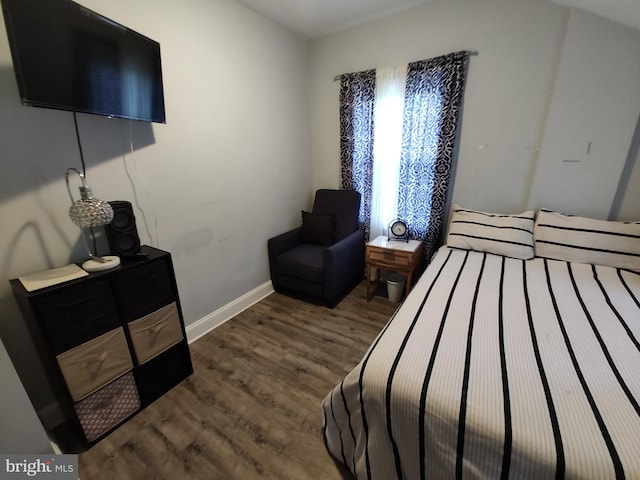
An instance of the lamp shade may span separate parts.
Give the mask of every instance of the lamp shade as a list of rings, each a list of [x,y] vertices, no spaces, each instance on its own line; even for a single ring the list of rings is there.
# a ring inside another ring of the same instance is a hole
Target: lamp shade
[[[84,174],[74,168],[68,168],[66,174],[66,183],[72,203],[69,211],[69,215],[74,224],[82,229],[86,228],[90,228],[93,241],[94,252],[97,252],[96,239],[92,228],[109,224],[114,219],[114,212],[112,207],[109,203],[99,199],[93,198],[92,191],[86,182]],[[101,271],[117,267],[120,263],[119,257],[115,256],[94,256],[91,252],[90,245],[86,244],[89,251],[90,258],[82,264],[82,268],[89,272],[94,272]],[[80,200],[74,201],[71,192],[69,182],[69,173],[77,173],[80,177],[83,184],[79,187],[81,196]],[[86,242],[86,237],[83,236]]]
[[[74,169],[70,169],[66,172],[68,177],[69,171],[74,171],[82,178],[82,185],[80,189],[81,198],[73,203],[69,211],[69,215],[74,224],[82,228],[102,226],[110,223],[114,216],[113,209],[109,203],[99,199],[93,198],[91,188],[87,185],[83,174]]]
[[[114,217],[114,213],[110,204],[102,200],[89,197],[84,197],[77,201],[70,207],[69,214],[72,221],[78,226],[82,228],[87,227],[94,227],[106,225],[110,223]]]

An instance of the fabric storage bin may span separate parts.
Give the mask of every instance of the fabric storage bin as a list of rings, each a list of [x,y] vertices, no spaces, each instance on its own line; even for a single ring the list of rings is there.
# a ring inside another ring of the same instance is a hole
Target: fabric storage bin
[[[128,327],[136,356],[140,365],[144,363],[178,342],[183,338],[183,334],[179,315],[176,303],[174,302],[148,315],[129,323]]]
[[[104,334],[61,354],[56,357],[72,398],[76,402],[97,390],[117,377],[133,368],[132,360],[129,351],[123,328],[121,327]]]
[[[90,442],[107,432],[134,413],[139,410],[141,405],[133,374],[129,372],[111,383],[100,389],[75,405],[75,409],[88,441]]]
[[[43,323],[56,354],[58,354],[83,343],[99,334],[112,330],[120,325],[113,292],[108,278],[100,278],[67,287],[63,289],[59,288],[50,293],[42,295],[34,300],[35,307],[39,312]]]
[[[125,321],[133,321],[156,310],[161,307],[175,301],[176,295],[171,274],[170,264],[165,260],[159,260],[154,262],[142,265],[135,269],[125,271],[118,274],[118,281],[116,287],[119,296],[122,301],[121,306]]]

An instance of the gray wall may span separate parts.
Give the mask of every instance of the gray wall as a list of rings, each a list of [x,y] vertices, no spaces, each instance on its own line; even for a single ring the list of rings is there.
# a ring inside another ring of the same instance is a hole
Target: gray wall
[[[597,216],[605,219],[610,215],[619,186],[624,186],[619,193],[623,204],[628,208],[635,203],[635,213],[638,214],[638,203],[633,201],[638,192],[637,183],[620,182],[629,152],[640,109],[640,32],[617,25],[581,11],[573,10],[568,23],[545,132],[529,201],[531,208],[542,206],[554,209],[563,209],[570,213]],[[614,212],[614,217],[629,215],[633,216],[632,212]]]
[[[507,213],[544,206],[607,219],[620,184],[617,213],[618,218],[640,218],[637,181],[621,182],[622,169],[632,145],[632,137],[640,111],[640,58],[637,52],[640,33],[596,16],[537,0],[436,0],[398,15],[317,40],[311,43],[312,89],[311,130],[313,188],[337,186],[339,177],[339,130],[337,104],[339,84],[333,81],[334,75],[377,67],[392,66],[465,49],[479,50],[479,55],[470,58],[453,201],[466,207]],[[575,183],[565,176],[561,185],[550,181],[559,179],[556,166],[572,152],[586,148],[585,137],[593,141],[592,159],[601,148],[594,166],[585,162],[579,166],[585,182]],[[626,177],[638,178],[637,147],[628,162]],[[576,100],[590,106],[593,117],[580,116],[584,110],[575,111]],[[592,198],[592,189],[583,186],[596,184],[603,195]],[[593,76],[584,67],[590,63]],[[554,134],[562,146],[553,141]],[[544,144],[544,156],[539,155]],[[622,105],[623,114],[617,110]]]
[[[79,114],[78,122],[88,169],[87,177],[96,197],[108,200],[128,200],[141,208],[135,211],[142,243],[155,245],[172,253],[186,324],[192,323],[269,281],[266,239],[299,223],[299,209],[309,207],[311,187],[308,122],[308,53],[306,43],[279,26],[231,0],[138,1],[116,0],[79,0],[83,4],[161,43],[167,120],[166,126]],[[19,344],[20,316],[7,281],[11,278],[81,260],[86,252],[79,232],[67,216],[70,201],[63,178],[67,167],[81,168],[71,113],[21,106],[4,26],[0,28],[0,315],[6,350],[28,359],[32,352]],[[0,370],[3,381],[0,426],[0,452],[37,452],[48,446],[30,405],[20,400],[25,396],[2,346]],[[46,403],[47,389],[44,383],[38,396]],[[74,197],[78,198],[78,179],[72,179]]]

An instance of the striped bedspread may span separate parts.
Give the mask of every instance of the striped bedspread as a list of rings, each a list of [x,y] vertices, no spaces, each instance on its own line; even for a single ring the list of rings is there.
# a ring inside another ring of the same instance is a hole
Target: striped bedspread
[[[359,363],[327,396],[323,403],[325,441],[329,452],[361,479],[427,479],[478,478],[482,479],[611,478],[640,479],[640,274],[614,268],[542,259],[518,260],[495,255],[442,247],[416,286]]]

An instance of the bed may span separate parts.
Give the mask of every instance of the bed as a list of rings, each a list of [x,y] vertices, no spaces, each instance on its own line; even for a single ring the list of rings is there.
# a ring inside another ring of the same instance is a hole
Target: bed
[[[447,239],[410,294],[367,351],[361,361],[322,401],[326,449],[359,479],[550,478],[640,478],[640,223],[606,222],[544,210],[513,215],[500,215],[467,210],[455,206]]]

